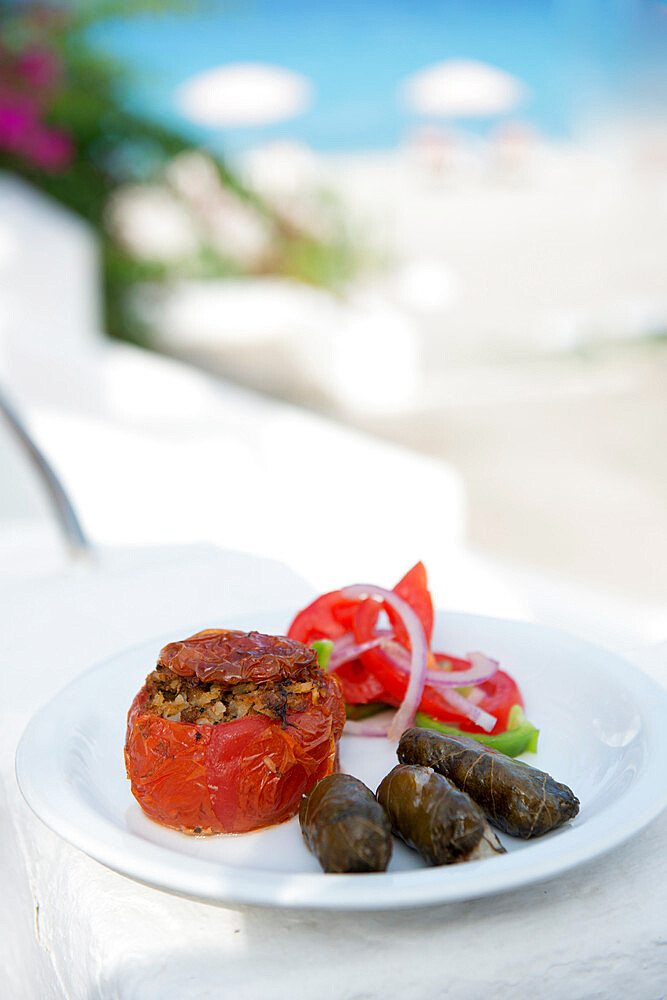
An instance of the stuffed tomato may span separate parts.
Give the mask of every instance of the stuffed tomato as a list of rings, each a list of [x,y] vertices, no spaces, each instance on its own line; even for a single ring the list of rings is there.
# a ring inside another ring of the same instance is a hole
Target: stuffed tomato
[[[297,813],[301,798],[319,779],[334,772],[345,713],[339,682],[319,669],[315,652],[301,643],[284,637],[220,629],[204,631],[180,642],[170,643],[159,653],[157,665],[133,701],[128,716],[124,759],[133,794],[148,817],[162,824],[188,833],[239,833],[282,822]]]

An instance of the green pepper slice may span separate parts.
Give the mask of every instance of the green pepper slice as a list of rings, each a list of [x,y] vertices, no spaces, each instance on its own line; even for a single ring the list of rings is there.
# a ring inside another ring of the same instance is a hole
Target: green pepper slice
[[[515,757],[525,752],[536,752],[539,732],[525,716],[520,705],[513,705],[508,716],[508,729],[501,733],[493,734],[466,732],[450,724],[439,721],[421,712],[417,713],[415,719],[416,726],[435,730],[451,736],[464,736],[475,740],[492,749],[497,750],[510,757]]]

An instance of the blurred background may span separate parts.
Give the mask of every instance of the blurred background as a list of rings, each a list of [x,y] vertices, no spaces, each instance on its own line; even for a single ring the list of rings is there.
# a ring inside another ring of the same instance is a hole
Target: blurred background
[[[667,4],[648,0],[478,0],[377,0],[315,4],[300,0],[100,2],[3,3],[0,54],[0,373],[19,392],[85,397],[93,408],[97,389],[86,378],[58,377],[64,356],[75,361],[93,335],[134,345],[448,463],[464,484],[469,543],[512,567],[545,570],[565,582],[650,605],[665,604],[667,585]],[[310,453],[304,465],[317,470],[319,488],[353,493],[356,486]],[[117,390],[134,413],[141,411],[142,383],[120,378]],[[405,496],[405,521],[420,519],[419,486]],[[385,479],[374,484],[378,506],[395,485]]]

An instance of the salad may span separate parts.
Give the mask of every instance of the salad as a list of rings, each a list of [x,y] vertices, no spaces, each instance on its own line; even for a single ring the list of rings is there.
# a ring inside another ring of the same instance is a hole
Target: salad
[[[523,697],[515,680],[488,654],[470,651],[464,659],[432,646],[434,612],[424,564],[419,561],[392,590],[362,583],[323,594],[298,613],[288,629],[288,637],[316,647],[322,668],[339,679],[347,713],[346,733],[368,736],[387,736],[395,742],[410,725],[436,730],[449,735],[469,737],[511,757],[537,749],[538,730],[525,718]],[[372,717],[389,708],[397,709],[388,723],[381,722]]]

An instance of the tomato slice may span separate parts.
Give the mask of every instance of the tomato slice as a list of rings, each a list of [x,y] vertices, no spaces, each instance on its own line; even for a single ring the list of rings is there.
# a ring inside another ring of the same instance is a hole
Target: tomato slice
[[[318,639],[327,638],[333,641],[352,631],[361,642],[371,634],[382,605],[372,600],[362,601],[343,597],[339,590],[326,593],[319,597],[296,615],[287,632],[288,637],[309,644]],[[421,620],[428,643],[431,639],[434,617],[432,599],[428,589],[426,571],[423,563],[419,562],[404,576],[394,588],[394,592],[408,604]],[[407,631],[392,609],[386,609],[395,630],[398,642],[408,646]]]
[[[287,632],[288,637],[309,645],[317,639],[327,638],[334,641],[351,631],[354,613],[359,602],[355,599],[343,598],[340,591],[333,591],[319,597],[296,615]]]
[[[432,635],[434,619],[434,614],[432,598],[429,590],[425,565],[420,561],[410,570],[393,589],[395,593],[407,603],[418,616],[422,624],[428,645],[430,646]],[[397,641],[409,648],[407,633],[400,619],[389,609],[388,613],[396,632]]]
[[[309,644],[318,639],[327,638],[334,641],[352,631],[360,643],[372,636],[382,604],[371,599],[362,601],[344,598],[339,590],[322,595],[296,615],[287,633],[290,638]],[[386,689],[381,681],[369,671],[360,659],[343,664],[331,671],[341,682],[344,700],[351,704],[365,704],[381,700]],[[424,565],[420,562],[415,565],[394,588],[394,592],[409,604],[418,616],[429,640],[433,626],[433,608]],[[387,610],[398,640],[408,645],[407,633],[401,621],[392,609]]]
[[[493,734],[504,732],[508,726],[509,714],[513,705],[524,706],[523,699],[516,683],[510,675],[498,669],[491,679],[477,685],[485,695],[478,703],[480,708],[496,717],[497,721],[492,731]],[[385,652],[373,649],[361,655],[365,669],[372,675],[382,688],[382,693],[373,700],[399,705],[404,697],[408,681],[407,675],[397,670]],[[467,732],[482,733],[486,731],[449,705],[438,690],[426,683],[419,706],[420,711],[440,721],[450,723]]]
[[[344,701],[349,704],[365,704],[382,701],[384,693],[384,686],[372,673],[368,671],[359,658],[347,662],[334,669],[330,672],[337,677],[340,682]]]
[[[502,670],[498,670],[490,679],[477,685],[485,695],[478,703],[479,707],[498,719],[491,733],[497,734],[508,730],[509,715],[513,705],[525,706],[518,687],[513,678]],[[442,722],[450,722],[466,732],[481,733],[486,732],[469,719],[459,713],[445,701],[439,691],[428,685],[424,689],[420,705],[420,710]]]

